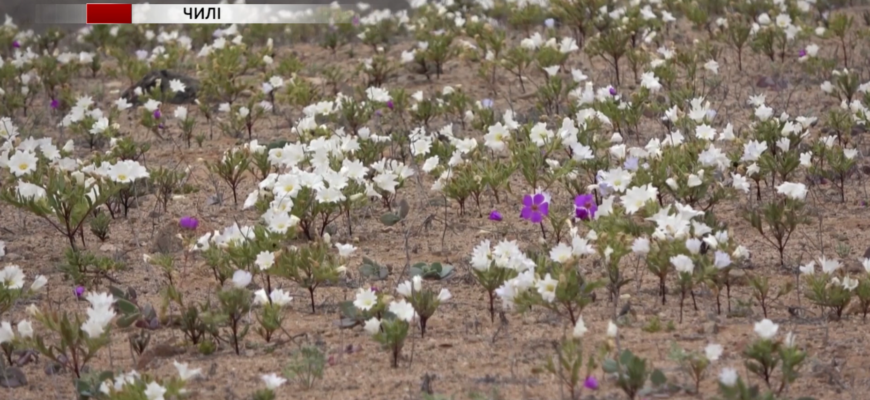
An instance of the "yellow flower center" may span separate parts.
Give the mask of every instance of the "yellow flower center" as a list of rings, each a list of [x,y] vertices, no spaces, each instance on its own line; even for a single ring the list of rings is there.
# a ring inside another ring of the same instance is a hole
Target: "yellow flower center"
[[[119,174],[118,176],[118,180],[121,181],[123,181],[127,180],[127,176],[124,174]]]
[[[23,171],[27,170],[29,168],[29,164],[25,163],[20,163],[22,164],[19,164],[18,168]]]

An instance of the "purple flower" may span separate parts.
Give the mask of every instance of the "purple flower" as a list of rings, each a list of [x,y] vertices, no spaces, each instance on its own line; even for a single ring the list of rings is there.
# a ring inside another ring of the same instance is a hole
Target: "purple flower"
[[[617,92],[615,88],[611,86],[609,89],[609,92],[611,96],[616,96]]]
[[[155,109],[153,113],[153,117],[156,119],[160,119],[162,114],[161,113],[159,109]]]
[[[59,101],[56,99],[52,99],[50,105],[51,108],[53,109],[57,109],[59,106]]]
[[[549,18],[544,21],[545,28],[554,28],[555,24],[555,20],[553,18]]]
[[[502,221],[503,219],[502,215],[496,210],[493,210],[489,215],[489,220],[494,221]]]
[[[806,57],[807,55],[807,51],[805,49],[801,49],[799,52],[799,57]]]
[[[544,216],[548,216],[548,211],[549,205],[543,193],[536,193],[538,194],[524,196],[523,203],[524,207],[521,212],[521,218],[525,219],[536,224],[542,222]]]
[[[20,48],[20,43],[17,41],[13,41],[12,43],[12,47],[18,49],[16,48]]]
[[[584,383],[584,387],[591,390],[596,390],[599,388],[599,384],[597,380],[594,376],[590,375],[585,379]]]
[[[184,229],[191,230],[195,230],[198,226],[198,221],[195,217],[191,217],[185,216],[186,217],[182,217],[179,221],[179,225]]]
[[[392,100],[388,100],[386,104],[388,109],[392,110],[394,108],[394,104]]]
[[[488,109],[492,108],[494,103],[492,99],[486,98],[481,101],[481,106],[486,109]]]
[[[378,293],[379,292],[379,288],[375,286],[371,286],[371,291],[375,293]]]
[[[582,220],[588,220],[594,218],[595,214],[597,211],[597,205],[594,196],[590,194],[577,195],[574,201],[575,209],[575,218]]]
[[[358,26],[360,23],[360,19],[359,15],[355,15],[352,20],[352,25],[354,26]]]
[[[85,291],[85,288],[82,286],[78,286],[74,289],[74,293],[77,299],[80,298],[81,298]]]
[[[631,157],[627,159],[626,160],[623,167],[627,170],[632,171],[636,171],[638,168],[638,159],[635,157]]]

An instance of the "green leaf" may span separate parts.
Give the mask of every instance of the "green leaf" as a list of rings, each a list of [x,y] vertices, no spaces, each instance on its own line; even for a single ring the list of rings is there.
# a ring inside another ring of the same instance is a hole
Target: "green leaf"
[[[399,204],[399,216],[403,219],[407,216],[410,210],[410,208],[408,202],[404,199],[402,199]]]
[[[346,301],[339,304],[340,313],[342,317],[356,320],[359,316],[359,312],[354,305],[352,301]]]
[[[389,269],[386,267],[381,265],[375,261],[369,258],[364,256],[363,259],[363,263],[360,268],[360,272],[362,276],[369,279],[384,280],[389,276]]]
[[[116,303],[119,309],[123,314],[128,315],[134,313],[138,314],[139,309],[136,305],[129,301],[122,298],[116,299]]]
[[[659,369],[655,369],[652,373],[650,379],[653,385],[657,387],[663,385],[667,382],[667,379],[663,372]]]
[[[350,329],[355,327],[361,323],[361,322],[355,319],[349,318],[342,318],[338,321],[338,325],[340,329]]]
[[[269,150],[278,148],[282,148],[288,144],[288,141],[284,140],[278,140],[271,142],[266,146],[266,148],[267,152]]]
[[[375,264],[365,264],[360,267],[360,273],[364,278],[378,280],[385,280],[389,275],[389,269],[385,267]]]
[[[602,365],[602,369],[607,373],[618,373],[619,369],[617,362],[613,359],[608,358],[603,361]]]
[[[403,219],[399,216],[393,213],[385,213],[380,219],[380,220],[384,225],[389,226],[395,225],[397,223]]]
[[[451,275],[454,271],[454,267],[451,265],[443,265],[441,270],[440,273],[440,279],[444,279]]]
[[[138,313],[134,313],[130,314],[126,314],[122,316],[117,320],[116,325],[121,328],[126,328],[130,326],[138,320],[139,320],[140,316]]]
[[[127,293],[121,289],[117,287],[112,285],[113,286],[109,286],[109,290],[112,295],[116,298],[121,299],[127,299]]]

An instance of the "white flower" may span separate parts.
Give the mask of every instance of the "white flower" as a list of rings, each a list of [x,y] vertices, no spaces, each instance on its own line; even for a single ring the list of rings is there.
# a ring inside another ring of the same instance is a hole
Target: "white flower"
[[[715,361],[719,359],[723,351],[723,346],[716,344],[709,344],[704,349],[706,357],[709,361]]]
[[[720,371],[719,378],[720,383],[727,387],[731,387],[735,385],[737,381],[738,377],[737,373],[735,369],[728,367],[730,368],[724,368]]]
[[[258,254],[256,258],[255,263],[260,270],[266,270],[270,268],[274,265],[275,260],[275,256],[273,252],[267,251],[263,251]]]
[[[35,171],[38,159],[34,153],[30,151],[17,151],[11,156],[10,156],[6,164],[12,174],[18,177],[29,173]]]
[[[28,338],[32,337],[34,331],[33,330],[31,322],[27,320],[23,320],[18,322],[17,329],[20,335],[24,338]]]
[[[25,275],[19,266],[15,265],[9,265],[0,270],[0,286],[10,289],[21,289],[24,285]]]
[[[31,285],[30,289],[33,291],[37,291],[44,287],[47,282],[47,278],[46,277],[42,275],[37,275]]]
[[[275,390],[286,382],[286,379],[279,377],[276,373],[265,375],[261,375],[261,378],[266,386],[267,390]]]
[[[573,337],[577,338],[581,338],[588,330],[582,317],[583,316],[579,316],[573,330]]]
[[[559,263],[564,263],[570,260],[573,255],[573,251],[572,247],[564,243],[560,243],[553,248],[552,248],[549,255],[552,261]]]
[[[278,305],[276,306],[282,307],[286,305],[291,301],[292,301],[292,297],[285,291],[281,289],[274,289],[270,294],[270,298],[273,304]]]
[[[405,281],[401,283],[397,286],[397,293],[404,297],[411,297],[413,293],[418,292],[422,289],[422,278],[418,275],[413,277],[411,281]]]
[[[805,185],[801,183],[784,182],[777,187],[777,192],[786,196],[791,199],[798,200],[804,200],[807,193],[807,189]]]
[[[372,318],[366,321],[364,327],[365,332],[371,335],[377,334],[380,330],[381,321],[373,316]]]
[[[770,339],[775,336],[779,327],[778,325],[774,323],[769,319],[764,319],[761,321],[754,324],[754,330],[757,335],[763,339]]]
[[[391,302],[388,307],[388,311],[396,315],[398,319],[408,322],[411,322],[416,316],[416,312],[411,304],[407,302],[404,299],[397,302],[395,301]]]
[[[544,301],[551,303],[555,300],[555,292],[558,285],[558,280],[553,279],[551,275],[548,272],[542,280],[538,280],[535,285],[537,289],[537,291],[541,296]]]
[[[186,119],[188,115],[188,111],[186,107],[182,106],[180,106],[175,109],[174,113],[174,117],[177,119],[182,120]]]
[[[174,79],[169,81],[170,90],[176,93],[185,91],[186,87],[181,81],[177,79]]]
[[[866,272],[869,273],[870,273],[870,258],[864,258],[862,261],[862,265]]]
[[[823,256],[819,258],[819,262],[823,272],[827,274],[831,274],[841,268],[840,262],[836,260],[829,260]]]
[[[161,102],[157,101],[153,99],[149,99],[143,106],[146,110],[152,113],[156,110],[157,110],[161,103]]]
[[[641,81],[641,86],[648,89],[652,92],[658,92],[662,87],[662,86],[658,79],[653,72],[648,72],[642,74]]]
[[[366,311],[371,309],[377,302],[377,296],[373,290],[369,288],[360,288],[357,292],[355,299],[353,303],[355,307],[361,310]]]
[[[179,377],[182,381],[186,381],[196,376],[201,375],[201,369],[197,368],[198,369],[190,369],[188,363],[180,363],[174,360],[173,359],[173,363],[178,372]]]
[[[692,274],[694,270],[694,264],[691,258],[685,255],[679,254],[681,255],[674,256],[670,258],[671,265],[673,265],[677,272],[682,273]]]
[[[643,256],[649,253],[650,249],[650,240],[644,237],[639,237],[634,239],[631,249],[635,254]]]
[[[148,400],[164,400],[164,395],[167,391],[165,388],[156,382],[149,382],[146,386],[144,393]]]
[[[842,281],[842,284],[841,282],[843,288],[849,291],[853,291],[857,287],[859,283],[857,279],[852,278],[848,276],[845,276]]]
[[[439,302],[443,302],[447,301],[452,298],[452,295],[450,291],[446,288],[442,288],[439,293],[437,297],[437,298]]]
[[[14,338],[14,331],[13,331],[10,323],[4,320],[0,325],[0,344],[7,343],[11,343]]]
[[[799,267],[800,273],[806,275],[810,275],[814,274],[815,270],[815,261],[810,261],[808,264],[800,266]]]
[[[714,266],[719,269],[726,268],[731,265],[731,257],[726,252],[716,250],[714,257]]]
[[[607,335],[609,337],[616,337],[618,333],[618,328],[616,324],[611,320],[609,322],[608,320]]]
[[[232,280],[233,285],[237,288],[243,288],[247,286],[251,283],[252,277],[252,273],[242,270],[236,270],[233,275]]]
[[[357,248],[351,244],[344,244],[336,243],[335,246],[338,249],[340,258],[341,257],[346,257],[344,258],[351,256],[351,254],[357,250]]]
[[[711,72],[715,74],[718,74],[719,64],[714,60],[709,60],[704,64],[704,68]]]

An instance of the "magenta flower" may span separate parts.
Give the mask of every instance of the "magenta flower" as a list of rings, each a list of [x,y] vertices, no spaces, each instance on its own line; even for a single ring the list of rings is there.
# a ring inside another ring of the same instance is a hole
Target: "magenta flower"
[[[74,293],[76,297],[77,298],[81,298],[85,291],[85,288],[82,286],[78,286],[74,289]]]
[[[583,194],[575,197],[574,203],[575,207],[575,217],[580,220],[588,220],[594,218],[595,214],[597,211],[597,205],[594,196],[591,194]]]
[[[494,221],[502,221],[503,219],[502,215],[496,210],[493,210],[489,215],[489,220]]]
[[[584,387],[591,390],[596,390],[599,388],[599,384],[597,380],[594,376],[590,375],[585,379],[584,383]]]
[[[394,104],[392,100],[388,100],[386,104],[387,108],[391,109],[391,111],[394,107]]]
[[[194,217],[189,217],[185,216],[180,219],[179,222],[180,227],[187,230],[195,230],[198,226],[198,220]]]
[[[161,113],[159,109],[155,109],[153,113],[153,117],[156,119],[160,119],[161,117]]]
[[[536,193],[538,194],[524,196],[523,203],[524,207],[521,212],[521,218],[525,219],[533,223],[541,223],[544,217],[548,215],[548,211],[549,205],[543,193]]]
[[[799,57],[805,57],[807,55],[807,51],[805,49],[801,49],[799,52]]]
[[[51,108],[53,109],[57,109],[59,106],[59,101],[56,99],[52,99],[50,105]]]
[[[615,88],[614,87],[610,87],[609,92],[611,96],[616,96],[617,92]]]
[[[12,46],[12,47],[18,49],[16,48],[20,48],[20,43],[17,41],[13,41]]]

